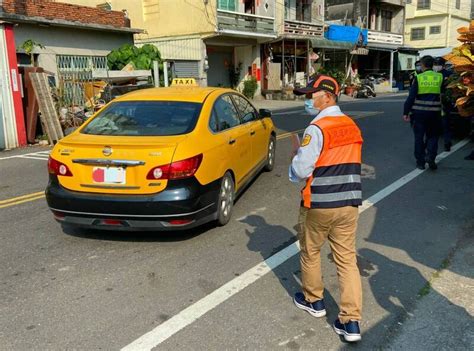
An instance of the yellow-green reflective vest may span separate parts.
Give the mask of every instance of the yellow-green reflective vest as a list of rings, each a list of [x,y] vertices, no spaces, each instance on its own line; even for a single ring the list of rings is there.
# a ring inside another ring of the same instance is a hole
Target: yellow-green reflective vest
[[[443,81],[443,76],[441,73],[430,71],[426,71],[416,76],[418,84],[418,95],[427,94],[440,94]]]
[[[443,74],[431,71],[426,71],[419,74],[416,77],[418,85],[418,93],[411,110],[417,111],[423,113],[441,112],[442,109],[440,97],[443,80]],[[432,96],[426,96],[426,94],[432,94],[439,95],[433,101]]]

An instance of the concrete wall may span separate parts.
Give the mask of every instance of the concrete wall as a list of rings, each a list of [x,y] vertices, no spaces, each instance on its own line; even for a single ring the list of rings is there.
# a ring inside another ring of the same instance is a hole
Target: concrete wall
[[[447,47],[455,47],[461,45],[461,42],[458,41],[457,38],[459,34],[457,31],[458,28],[463,27],[469,27],[469,21],[457,18],[451,18],[451,26],[450,24],[451,29],[449,33],[448,39],[448,43]]]
[[[456,29],[463,26],[469,26],[469,20],[459,18],[452,16],[448,23],[448,14],[441,14],[436,16],[418,17],[407,20],[405,27],[405,45],[412,46],[418,48],[432,48],[453,47],[461,44],[457,41],[458,34]],[[421,40],[411,41],[411,28],[425,27],[425,40]],[[429,27],[441,25],[441,30],[440,34],[429,34]]]
[[[447,19],[447,15],[442,14],[437,16],[423,17],[416,18],[412,19],[406,23],[405,28],[405,45],[420,48],[440,48],[445,47],[446,43]],[[419,40],[411,41],[411,32],[412,28],[422,28],[423,26],[425,29],[425,40]],[[440,34],[432,35],[429,34],[429,26],[436,26],[441,25],[441,30]]]
[[[324,21],[324,0],[313,0],[311,4],[311,18],[312,22],[316,23]],[[287,13],[286,19],[291,20],[296,20],[296,3],[302,0],[288,0],[289,6]],[[284,13],[284,1],[277,5],[283,7],[283,15]]]
[[[243,81],[249,78],[248,71],[248,67],[252,67],[252,64],[256,64],[257,68],[261,68],[260,51],[260,45],[255,45],[253,46],[244,46],[235,48],[235,61],[236,65],[241,62],[242,64],[242,69],[241,80],[237,88],[241,92],[243,89]],[[255,94],[256,97],[261,94],[261,85],[258,81],[258,88]]]
[[[451,13],[451,15],[470,20],[471,4],[471,0],[461,0],[461,4],[460,9],[456,9],[455,6],[456,0],[432,0],[430,9],[421,10],[417,10],[417,0],[412,0],[412,3],[406,5],[407,19],[411,19],[417,17],[430,16],[434,16],[442,14],[446,14]]]
[[[56,73],[56,55],[60,54],[65,55],[82,55],[103,56],[107,55],[110,51],[126,43],[133,44],[132,34],[126,33],[106,32],[91,30],[85,30],[61,27],[42,27],[37,25],[25,24],[19,24],[14,28],[15,36],[15,42],[17,50],[21,52],[19,48],[24,41],[30,39],[43,45],[44,49],[36,48],[34,52],[39,54],[39,60],[38,64],[46,70]]]
[[[113,10],[118,10],[127,9],[128,14],[133,28],[145,29],[146,33],[136,35],[136,39],[146,40],[159,37],[178,36],[214,33],[215,29],[217,0],[209,0],[206,6],[202,0],[190,0],[186,1],[168,0],[164,1],[158,0],[109,0]],[[106,1],[102,0],[57,0],[59,1],[90,6],[95,6]]]

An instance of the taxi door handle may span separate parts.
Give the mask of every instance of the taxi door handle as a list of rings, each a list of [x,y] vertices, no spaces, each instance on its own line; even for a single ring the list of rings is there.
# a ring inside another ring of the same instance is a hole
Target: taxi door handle
[[[231,145],[235,143],[236,141],[236,139],[230,139],[228,143]]]
[[[251,130],[250,134],[251,136],[255,135],[255,131],[253,130]]]

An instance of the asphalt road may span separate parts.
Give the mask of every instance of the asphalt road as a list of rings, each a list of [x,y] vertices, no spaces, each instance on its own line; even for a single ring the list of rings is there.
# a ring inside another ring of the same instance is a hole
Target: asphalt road
[[[276,166],[273,172],[261,174],[237,201],[231,222],[226,227],[216,228],[210,225],[185,233],[135,233],[64,230],[54,220],[41,193],[47,184],[47,147],[0,152],[0,350],[65,350],[131,349],[188,350],[256,349],[270,350],[343,349],[348,347],[331,329],[330,325],[337,316],[338,286],[336,272],[327,248],[322,252],[328,317],[317,319],[293,306],[292,297],[299,288],[300,271],[294,231],[298,210],[300,185],[290,184],[287,175],[291,145],[288,132],[303,130],[310,120],[299,107],[276,112],[273,118],[279,133]],[[474,162],[462,159],[474,147],[470,143],[453,152],[444,154],[437,171],[414,171],[413,136],[408,126],[401,121],[403,97],[396,96],[342,103],[342,109],[352,116],[363,132],[363,186],[365,205],[362,209],[358,231],[358,259],[364,291],[363,341],[350,349],[385,348],[420,300],[427,282],[455,248],[457,242],[474,229],[474,185],[472,178]]]

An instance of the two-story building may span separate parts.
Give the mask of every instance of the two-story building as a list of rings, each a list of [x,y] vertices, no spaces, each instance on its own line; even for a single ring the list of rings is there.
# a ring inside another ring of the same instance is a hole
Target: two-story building
[[[458,34],[456,29],[463,26],[469,26],[472,8],[472,0],[408,0],[406,7],[405,41],[408,45],[424,50],[419,53],[423,55],[427,54],[435,56],[441,56],[447,54],[454,47],[460,45],[457,40]]]
[[[169,69],[174,77],[193,77],[199,80],[201,85],[218,86],[241,86],[243,80],[250,75],[255,76],[259,83],[259,92],[269,90],[279,90],[286,86],[292,87],[296,84],[305,84],[305,80],[317,67],[318,55],[312,52],[311,48],[320,48],[332,44],[323,38],[324,24],[324,0],[203,0],[181,1],[135,0],[132,7],[129,1],[121,0],[111,0],[107,2],[113,10],[127,9],[127,13],[135,26],[145,29],[145,33],[134,36],[137,44],[151,43],[158,47],[164,60],[168,61]],[[103,6],[102,0],[56,0],[87,5]]]
[[[306,84],[308,76],[315,72],[315,64],[320,56],[313,52],[313,41],[323,38],[324,26],[324,0],[276,0],[276,26],[278,38],[263,44],[261,49],[262,67],[262,91],[278,91],[288,86],[288,91],[298,85],[302,86]]]
[[[379,76],[384,74],[387,78],[386,90],[391,90],[393,81],[397,71],[401,68],[408,69],[414,69],[414,67],[400,67],[399,57],[405,55],[415,55],[406,49],[403,35],[404,31],[405,5],[404,0],[363,0],[359,1],[345,0],[326,0],[325,4],[326,10],[325,20],[327,24],[333,24],[358,27],[367,30],[367,43],[363,51],[354,53],[352,60],[353,71],[359,74],[362,78],[370,74]],[[337,53],[333,55],[334,59],[342,57]],[[401,62],[408,62],[404,58]]]
[[[276,11],[276,0],[203,0],[181,1],[143,0],[128,1],[124,0],[111,0],[107,2],[113,10],[126,9],[129,17],[136,26],[145,29],[145,33],[135,36],[136,45],[149,43],[158,47],[171,75],[175,77],[194,77],[204,86],[234,86],[242,82],[242,78],[249,74],[261,77],[261,62],[260,57],[261,43],[274,40],[278,37],[275,19]],[[58,0],[68,2],[100,6],[105,2],[98,0]]]

